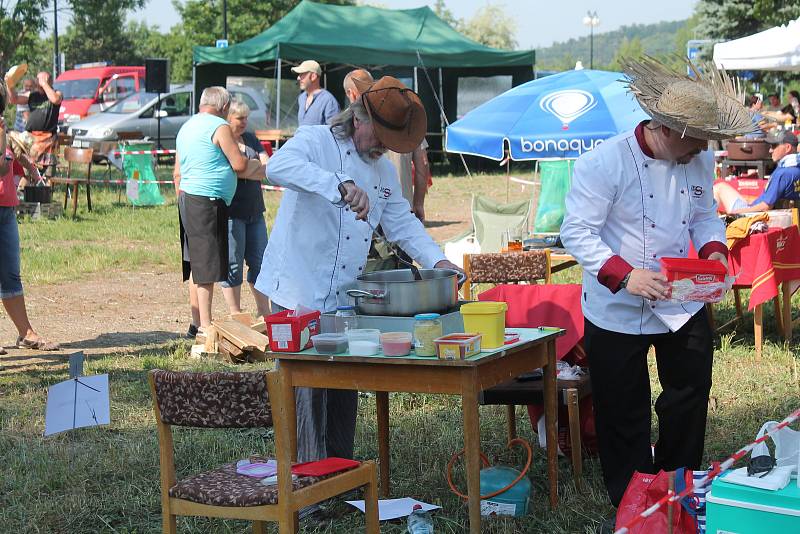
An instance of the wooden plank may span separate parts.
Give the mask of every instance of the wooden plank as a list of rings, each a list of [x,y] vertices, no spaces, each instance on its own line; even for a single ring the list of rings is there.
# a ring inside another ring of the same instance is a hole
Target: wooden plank
[[[216,351],[207,351],[204,345],[200,344],[196,344],[191,347],[190,355],[192,358],[199,359],[203,358],[220,359],[222,356]]]
[[[223,320],[221,321],[214,321],[213,326],[219,335],[229,341],[234,345],[241,349],[256,349],[262,352],[268,352],[269,341],[267,337],[253,330],[249,327],[237,321],[231,320]]]
[[[234,320],[240,322],[246,326],[250,327],[253,321],[253,318],[251,314],[244,312],[240,313],[227,315],[225,319],[228,320]]]
[[[244,352],[226,339],[222,337],[218,339],[218,345],[219,351],[223,354],[228,354],[229,360],[233,363],[239,363],[247,360]]]
[[[267,334],[267,329],[265,321],[263,319],[253,324],[249,327],[255,331],[260,333],[266,336]]]
[[[205,337],[204,346],[206,352],[218,352],[217,347],[217,330],[213,325],[206,329],[205,330]]]

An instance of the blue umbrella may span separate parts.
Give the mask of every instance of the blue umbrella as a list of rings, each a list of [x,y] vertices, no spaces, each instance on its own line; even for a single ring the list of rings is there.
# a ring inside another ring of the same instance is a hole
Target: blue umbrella
[[[513,160],[532,160],[546,158],[576,158],[612,136],[632,128],[648,117],[627,90],[621,73],[591,70],[573,70],[534,80],[513,88],[476,108],[447,128],[446,151],[482,156],[500,161],[505,157],[504,149],[507,142]]]

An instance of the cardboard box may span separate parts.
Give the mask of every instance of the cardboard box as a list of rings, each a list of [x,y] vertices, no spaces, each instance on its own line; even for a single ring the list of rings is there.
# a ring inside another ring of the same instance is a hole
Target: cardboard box
[[[294,310],[287,310],[264,317],[270,341],[270,350],[274,352],[299,352],[312,346],[311,337],[320,333],[320,311],[315,311],[296,317],[290,317]]]

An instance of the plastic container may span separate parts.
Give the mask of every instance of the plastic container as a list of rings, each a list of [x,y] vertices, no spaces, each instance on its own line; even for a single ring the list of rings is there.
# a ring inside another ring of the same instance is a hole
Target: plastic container
[[[460,311],[464,319],[464,327],[467,332],[475,332],[483,335],[481,342],[482,349],[495,349],[503,346],[505,341],[505,315],[508,305],[504,302],[500,302],[485,301],[467,303],[462,305]]]
[[[719,302],[724,295],[727,270],[721,262],[714,260],[664,257],[660,260],[662,272],[666,277],[669,285],[669,298],[674,301],[683,302],[691,301],[696,302]]]
[[[358,328],[356,311],[354,306],[338,306],[335,317],[335,324],[336,332],[345,333],[350,330]]]
[[[365,341],[373,343],[379,347],[380,347],[380,330],[376,329],[351,329],[345,334],[352,350],[352,343],[361,341]]]
[[[348,348],[348,342],[347,338],[344,334],[332,333],[322,334],[316,335],[311,338],[314,347],[317,352],[327,354],[337,354],[345,352]]]
[[[275,314],[269,315],[264,318],[269,333],[270,349],[274,352],[299,352],[312,346],[311,337],[320,333],[320,311],[314,311],[298,316],[290,316],[294,311],[286,310]]]
[[[527,515],[528,503],[532,490],[532,485],[528,477],[523,477],[520,481],[506,491],[488,499],[481,500],[481,515],[488,516],[504,516],[522,517]],[[519,475],[519,471],[505,466],[495,466],[480,470],[480,493],[483,495],[491,493],[503,488],[513,481]]]
[[[384,356],[405,356],[409,354],[411,350],[413,337],[411,333],[407,332],[388,332],[380,334],[380,340]]]
[[[440,359],[453,360],[462,360],[479,353],[481,349],[481,341],[482,335],[474,333],[453,333],[434,340],[436,347],[437,355]]]
[[[415,504],[412,509],[412,513],[408,516],[408,523],[407,532],[410,534],[432,534],[434,533],[432,520],[429,512],[425,512],[420,504]]]
[[[355,356],[369,356],[377,354],[380,349],[380,345],[377,341],[363,339],[361,340],[352,340],[348,341],[348,354]]]
[[[800,532],[800,488],[793,480],[783,489],[774,491],[745,486],[726,482],[724,474],[712,482],[711,489],[706,496],[707,519],[706,532],[711,533],[726,532],[742,534],[781,533]]]
[[[415,353],[417,356],[430,357],[436,356],[436,350],[435,339],[442,337],[442,324],[439,313],[429,313],[427,314],[418,314],[414,316],[414,337]]]

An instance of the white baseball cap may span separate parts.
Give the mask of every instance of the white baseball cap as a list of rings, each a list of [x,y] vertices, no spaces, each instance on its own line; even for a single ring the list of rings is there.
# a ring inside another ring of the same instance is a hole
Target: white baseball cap
[[[305,60],[299,65],[290,69],[294,72],[298,74],[309,72],[313,72],[320,76],[321,76],[321,68],[318,62],[314,60]]]

